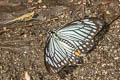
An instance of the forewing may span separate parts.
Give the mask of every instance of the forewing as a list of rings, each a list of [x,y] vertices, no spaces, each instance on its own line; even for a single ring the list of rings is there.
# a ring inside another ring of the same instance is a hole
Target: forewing
[[[70,47],[66,44],[62,42],[59,40],[57,40],[53,38],[49,38],[47,44],[46,43],[45,54],[44,58],[45,60],[45,65],[47,69],[48,72],[51,73],[56,73],[60,71],[64,66],[74,59],[74,53],[73,55],[74,48]]]
[[[102,28],[104,24],[104,22],[99,19],[95,18],[89,18],[91,19],[86,19],[75,21],[71,23],[66,25],[66,26],[62,28],[57,30],[56,32],[59,37],[66,40],[70,41],[74,46],[79,47],[79,48],[81,51],[82,52],[87,52],[93,47],[94,43],[94,37]]]

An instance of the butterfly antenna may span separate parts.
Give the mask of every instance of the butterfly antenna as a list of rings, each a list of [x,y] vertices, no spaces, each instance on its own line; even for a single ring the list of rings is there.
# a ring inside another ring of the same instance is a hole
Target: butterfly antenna
[[[116,20],[120,18],[120,15],[118,16],[107,25],[110,25],[111,24]]]
[[[114,21],[120,18],[120,15],[117,16],[117,17],[112,20],[112,21],[108,23],[106,22],[104,22],[108,24],[105,26],[110,26]],[[103,19],[105,19],[106,21],[104,13],[103,15]]]
[[[48,29],[47,28],[46,33],[48,36],[52,33],[50,29]]]

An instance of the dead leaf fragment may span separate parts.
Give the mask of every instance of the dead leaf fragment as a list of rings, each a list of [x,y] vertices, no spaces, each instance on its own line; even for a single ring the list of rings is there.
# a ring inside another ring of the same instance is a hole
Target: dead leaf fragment
[[[33,12],[27,13],[19,17],[9,21],[4,24],[6,24],[18,21],[28,21],[32,19],[32,18],[35,14],[34,10]]]
[[[25,80],[30,80],[30,77],[27,71],[25,71],[25,77],[24,75]]]

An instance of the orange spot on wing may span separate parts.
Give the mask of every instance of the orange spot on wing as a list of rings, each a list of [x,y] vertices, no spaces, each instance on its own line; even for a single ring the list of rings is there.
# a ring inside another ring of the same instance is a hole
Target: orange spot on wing
[[[75,51],[75,55],[78,56],[79,56],[81,52],[80,51],[79,49]]]

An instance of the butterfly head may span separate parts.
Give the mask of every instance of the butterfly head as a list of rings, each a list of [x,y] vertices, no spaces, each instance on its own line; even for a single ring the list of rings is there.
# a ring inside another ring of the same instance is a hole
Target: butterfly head
[[[57,39],[57,37],[56,33],[52,31],[49,29],[46,31],[47,36],[51,37],[55,39]]]
[[[48,36],[53,36],[51,35],[55,32],[52,32],[49,28],[48,30],[47,28],[46,33]]]

